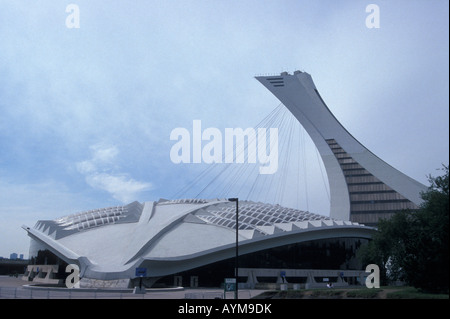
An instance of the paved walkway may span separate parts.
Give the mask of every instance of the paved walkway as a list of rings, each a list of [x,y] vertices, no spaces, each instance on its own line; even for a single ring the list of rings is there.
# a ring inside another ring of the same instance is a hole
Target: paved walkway
[[[27,282],[19,278],[4,276],[0,276],[0,299],[208,299],[223,298],[223,290],[219,289],[209,289],[205,288],[191,289],[190,288],[169,290],[148,289],[146,294],[133,294],[131,289],[127,291],[122,290],[118,292],[111,290],[81,289],[53,288],[26,286]],[[239,299],[249,299],[265,291],[263,290],[239,290]],[[234,299],[234,292],[227,292],[226,299]]]

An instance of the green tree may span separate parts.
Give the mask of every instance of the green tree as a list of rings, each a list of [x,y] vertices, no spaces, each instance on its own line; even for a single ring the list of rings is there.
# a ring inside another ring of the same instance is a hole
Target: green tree
[[[412,268],[406,279],[413,285],[427,291],[448,292],[449,280],[449,166],[443,166],[444,175],[435,178],[429,175],[429,180],[431,184],[428,191],[422,194],[424,201],[416,215],[415,243],[415,245],[411,248],[416,250],[414,262],[410,262],[418,271],[415,275]],[[408,252],[412,254],[413,250]]]
[[[444,175],[437,177],[429,176],[430,186],[427,191],[421,194],[424,201],[418,211],[401,211],[395,214],[391,219],[379,221],[378,232],[370,243],[360,250],[358,254],[363,264],[374,263],[380,265],[382,285],[386,283],[386,279],[397,279],[402,280],[409,284],[428,292],[448,292],[449,278],[449,240],[448,236],[449,224],[449,167],[443,166]]]

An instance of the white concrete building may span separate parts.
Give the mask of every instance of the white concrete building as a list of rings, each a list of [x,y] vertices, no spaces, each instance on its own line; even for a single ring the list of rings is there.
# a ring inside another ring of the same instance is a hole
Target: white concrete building
[[[331,218],[281,206],[247,201],[239,201],[239,225],[236,237],[236,204],[226,199],[212,199],[160,200],[156,202],[135,202],[122,206],[91,210],[52,220],[38,221],[34,227],[23,226],[31,238],[30,257],[37,256],[39,251],[47,250],[66,263],[79,265],[82,281],[87,285],[132,285],[137,268],[146,269],[145,282],[146,286],[162,283],[183,284],[183,276],[188,276],[200,285],[219,285],[225,276],[233,276],[236,238],[239,243],[240,268],[244,268],[248,278],[243,280],[254,283],[264,279],[263,273],[279,273],[292,274],[291,282],[300,281],[304,269],[341,271],[340,281],[345,275],[342,271],[362,269],[355,259],[355,252],[362,243],[370,239],[376,229],[362,224],[375,226],[379,218],[388,218],[400,209],[417,209],[421,202],[420,192],[426,190],[424,186],[390,166],[374,155],[353,137],[336,119],[322,100],[309,74],[297,71],[292,75],[285,72],[277,76],[256,77],[267,88],[288,108],[304,127],[317,147],[322,158],[327,172],[331,195]],[[313,272],[306,272],[310,278]]]
[[[231,259],[235,256],[236,224],[236,207],[234,202],[219,199],[209,200],[188,199],[181,200],[138,203],[134,202],[128,205],[87,211],[48,221],[40,221],[32,228],[23,226],[32,240],[30,256],[36,256],[38,250],[48,250],[67,263],[79,265],[80,275],[84,281],[97,280],[97,284],[102,281],[121,281],[128,285],[130,279],[135,278],[136,268],[147,268],[146,283],[149,287],[160,278]],[[244,201],[239,201],[239,225],[238,236],[240,256],[247,256],[270,249],[320,240],[339,240],[343,238],[351,238],[357,241],[370,239],[374,229],[353,222],[332,219],[328,217],[274,205]],[[240,267],[249,268],[253,265],[243,257]],[[347,260],[341,258],[337,263],[337,267],[342,266]],[[203,278],[201,270],[197,274],[201,285]],[[354,248],[347,241],[347,248],[354,252]],[[235,268],[231,267],[226,273],[233,272]],[[329,269],[324,263],[321,268]],[[281,254],[292,255],[287,251]],[[274,261],[269,257],[270,264]],[[284,261],[277,266],[283,266]]]

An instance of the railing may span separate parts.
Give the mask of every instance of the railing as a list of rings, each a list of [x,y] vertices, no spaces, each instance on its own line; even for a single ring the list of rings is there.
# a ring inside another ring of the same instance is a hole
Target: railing
[[[0,299],[144,299],[150,297],[143,294],[134,294],[130,292],[108,292],[86,291],[76,291],[76,289],[53,290],[49,289],[25,289],[22,287],[0,287]]]
[[[185,295],[185,299],[234,299],[234,293],[233,291],[229,291],[224,294],[224,292],[194,292],[186,293]],[[247,290],[239,290],[238,293],[238,298],[241,299],[250,299],[251,297],[251,292]]]
[[[35,288],[13,287],[0,287],[0,299],[170,299],[174,298],[179,299],[224,299],[224,291],[202,291],[185,293],[181,291],[175,295],[170,292],[148,292],[144,294],[134,294],[131,289],[129,292],[125,291],[116,292],[112,291],[92,291],[81,289],[55,289]],[[247,290],[239,290],[239,299],[251,299],[251,292]],[[234,299],[234,292],[227,292],[225,296],[228,299]]]

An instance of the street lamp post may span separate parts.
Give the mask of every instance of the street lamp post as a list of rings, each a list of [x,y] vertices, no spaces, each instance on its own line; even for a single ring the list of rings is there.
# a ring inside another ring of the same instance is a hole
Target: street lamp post
[[[228,200],[232,202],[236,202],[236,229],[236,234],[235,253],[235,279],[236,283],[235,290],[235,299],[238,299],[238,230],[239,226],[238,221],[239,215],[238,198],[229,198]]]

